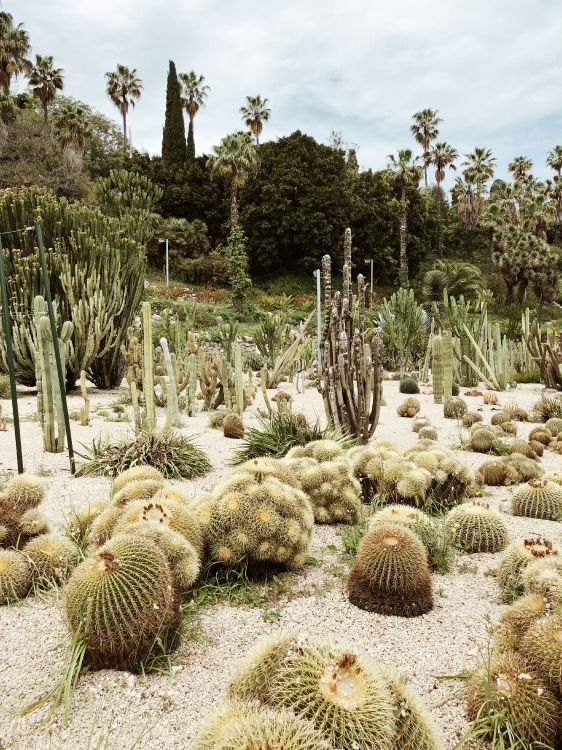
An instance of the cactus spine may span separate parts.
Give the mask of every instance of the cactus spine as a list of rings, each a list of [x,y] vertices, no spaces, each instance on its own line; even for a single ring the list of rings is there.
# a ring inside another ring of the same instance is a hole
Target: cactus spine
[[[443,403],[444,381],[443,339],[441,335],[434,335],[432,343],[432,373],[433,389],[434,403],[440,404]]]

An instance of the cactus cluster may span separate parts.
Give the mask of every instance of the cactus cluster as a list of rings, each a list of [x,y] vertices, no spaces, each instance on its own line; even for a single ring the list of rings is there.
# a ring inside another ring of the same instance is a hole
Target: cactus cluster
[[[421,408],[420,403],[417,399],[413,398],[407,398],[402,404],[397,407],[397,414],[402,417],[412,418],[418,414]]]
[[[502,460],[495,460],[493,461],[487,461],[480,465],[476,472],[476,481],[482,484],[493,486],[509,486],[519,483],[521,480],[520,476],[516,469]]]
[[[47,533],[35,537],[28,542],[23,550],[30,565],[33,580],[42,585],[57,584],[63,583],[71,573],[74,567],[78,564],[80,553],[76,544],[68,538]]]
[[[515,453],[502,457],[503,462],[512,467],[518,472],[521,482],[526,482],[532,479],[536,479],[540,478],[544,475],[544,471],[538,462],[519,453],[515,452]]]
[[[467,403],[461,398],[456,396],[452,396],[446,399],[443,405],[443,413],[445,418],[452,419],[461,419],[463,415],[467,413]]]
[[[46,520],[38,509],[38,507],[44,498],[45,491],[41,482],[30,475],[22,474],[12,478],[7,484],[0,495],[0,547],[11,547],[22,548],[32,537],[48,532],[48,525]]]
[[[491,509],[489,505],[476,501],[469,501],[452,509],[447,516],[446,526],[452,537],[456,546],[465,551],[471,553],[483,552],[496,553],[505,548],[508,540],[508,531],[506,523],[497,512]]]
[[[199,510],[198,516],[202,526],[211,559],[228,566],[235,564],[245,558],[252,562],[281,564],[290,567],[299,567],[303,565],[311,537],[314,519],[311,504],[303,491],[283,482],[266,472],[240,470],[215,488]]]
[[[510,601],[522,595],[524,588],[522,577],[522,573],[528,564],[538,559],[560,555],[560,549],[549,540],[539,537],[533,537],[512,543],[506,550],[500,562],[498,570],[498,580],[504,600]]]
[[[225,415],[225,416],[222,422],[223,433],[225,437],[233,439],[240,439],[244,437],[244,424],[242,419],[237,413],[232,413]]]
[[[541,442],[544,446],[548,446],[552,440],[554,436],[552,432],[545,426],[540,426],[531,430],[528,437],[529,441],[536,441]]]
[[[512,497],[512,511],[514,515],[556,521],[562,520],[562,487],[556,483],[539,479],[533,479],[515,490]]]
[[[83,545],[94,521],[108,506],[107,502],[103,501],[93,501],[78,509],[73,510],[67,524],[67,533],[70,539],[78,545],[79,547]]]
[[[545,426],[549,431],[552,436],[555,437],[562,432],[562,418],[556,417],[551,417],[546,421]]]
[[[360,517],[361,509],[361,486],[359,482],[353,475],[352,465],[348,459],[343,457],[329,461],[318,462],[311,458],[293,459],[287,457],[286,461],[294,472],[295,477],[299,480],[302,489],[310,501],[316,522],[327,524],[341,523],[352,524],[357,523]]]
[[[559,697],[562,690],[562,616],[558,614],[553,614],[532,623],[521,641],[520,651],[533,672]]]
[[[325,439],[321,440],[312,441],[303,446],[295,446],[286,454],[287,458],[312,458],[318,462],[331,461],[343,457],[344,451],[340,443],[332,440]]]
[[[317,745],[317,750],[330,748],[384,750],[443,750],[443,741],[431,717],[417,696],[407,685],[405,680],[391,670],[370,660],[339,644],[327,644],[291,633],[282,633],[256,645],[236,667],[230,686],[230,696],[236,707],[248,701],[256,701],[273,709],[289,711],[301,720],[312,722],[326,744]],[[219,721],[210,720],[202,726],[207,737],[213,739],[218,727],[230,726],[238,717],[223,716]],[[223,747],[212,742],[203,745],[195,743],[196,750]],[[263,748],[292,748],[290,744],[264,744]]]
[[[431,424],[430,420],[426,417],[422,416],[418,416],[413,419],[412,424],[412,432],[418,433],[422,428],[430,426]]]
[[[522,579],[525,592],[531,594],[535,594],[542,597],[551,605],[558,606],[562,605],[562,557],[559,553],[558,555],[551,555],[537,559],[529,563],[524,569],[522,573]]]
[[[374,526],[365,536],[360,545],[355,562],[350,572],[348,582],[348,593],[350,602],[359,608],[383,614],[409,617],[421,615],[431,610],[433,606],[432,584],[426,549],[417,534],[402,524],[386,522]]]

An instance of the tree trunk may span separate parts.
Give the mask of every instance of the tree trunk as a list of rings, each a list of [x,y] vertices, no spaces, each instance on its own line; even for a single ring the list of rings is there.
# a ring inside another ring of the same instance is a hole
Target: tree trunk
[[[424,161],[424,183],[426,189],[428,187],[427,170],[427,165]]]
[[[399,277],[400,285],[404,287],[408,287],[408,276],[407,241],[407,219],[406,198],[405,189],[403,186],[400,206],[399,227],[400,254]]]
[[[196,156],[195,152],[194,131],[194,118],[190,114],[189,121],[187,143],[187,149],[186,153],[188,161],[194,161]]]
[[[238,221],[238,214],[237,191],[238,187],[236,182],[236,178],[234,176],[231,181],[230,198],[230,219],[231,227],[237,226]]]
[[[127,145],[128,147],[127,139],[126,118],[126,113],[124,112],[122,113],[123,121],[123,135],[124,139],[123,148],[124,156],[128,155],[127,154]]]
[[[44,124],[46,126],[48,123],[48,110],[47,103],[45,100],[43,103]]]
[[[444,198],[441,193],[440,186],[441,181],[437,179],[438,194],[438,231],[437,246],[439,257],[443,259],[443,230],[442,205]]]

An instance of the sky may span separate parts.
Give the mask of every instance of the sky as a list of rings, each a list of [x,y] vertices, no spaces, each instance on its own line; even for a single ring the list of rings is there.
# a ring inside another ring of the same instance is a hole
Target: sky
[[[120,63],[136,69],[144,85],[143,95],[129,118],[133,145],[152,154],[160,153],[168,60],[174,60],[179,73],[193,70],[204,75],[211,90],[205,108],[195,117],[196,152],[207,153],[223,136],[242,127],[239,110],[248,94],[267,97],[273,115],[265,125],[262,140],[277,139],[299,129],[326,143],[332,131],[341,132],[344,144],[356,146],[361,168],[381,169],[397,148],[417,148],[409,131],[412,113],[428,107],[438,110],[442,120],[439,136],[463,154],[481,145],[492,149],[498,160],[497,176],[506,176],[506,164],[518,153],[532,158],[538,178],[551,174],[544,162],[547,151],[562,140],[562,2],[556,0],[280,0],[265,2],[229,0],[2,0],[1,6],[29,31],[34,53],[52,55],[65,73],[65,94],[87,102],[117,120],[119,115],[105,94],[104,73]]]

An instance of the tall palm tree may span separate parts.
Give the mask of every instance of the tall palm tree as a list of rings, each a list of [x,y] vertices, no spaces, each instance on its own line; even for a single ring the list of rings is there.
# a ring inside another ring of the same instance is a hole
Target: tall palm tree
[[[401,286],[408,286],[407,231],[407,211],[408,207],[406,190],[409,186],[418,184],[423,171],[410,149],[402,149],[395,155],[388,155],[388,168],[394,175],[396,184],[400,191],[399,229],[400,243],[400,254],[399,277]]]
[[[468,243],[471,254],[473,249],[473,233],[480,213],[482,208],[482,197],[475,178],[474,174],[467,170],[462,178],[457,176],[452,192],[453,200],[456,206],[459,218],[468,236]]]
[[[20,74],[30,74],[33,65],[27,56],[31,48],[28,34],[21,23],[14,25],[12,14],[1,11],[0,16],[0,83],[5,94],[9,93],[12,76],[16,76]]]
[[[90,116],[87,107],[80,102],[65,100],[56,106],[52,114],[53,133],[61,145],[68,162],[72,165],[77,166],[81,165],[87,138],[91,131]]]
[[[431,144],[437,137],[439,132],[438,126],[442,119],[438,117],[438,110],[433,110],[428,108],[415,113],[413,116],[414,123],[410,129],[416,141],[423,149],[424,169],[424,183],[426,188],[428,184],[427,175],[428,156]]]
[[[557,174],[559,177],[562,173],[562,146],[557,144],[552,150],[548,152],[546,162],[547,166],[551,167]]]
[[[483,147],[476,147],[473,153],[465,154],[465,160],[462,165],[466,167],[464,174],[466,179],[469,175],[476,185],[481,195],[488,180],[492,178],[494,173],[494,168],[496,160],[491,150]]]
[[[245,105],[240,108],[240,112],[246,125],[254,136],[256,140],[256,145],[259,145],[259,140],[263,127],[263,122],[267,122],[271,116],[271,111],[267,106],[269,100],[266,98],[262,100],[261,95],[253,97],[247,96]]]
[[[108,72],[105,74],[107,95],[119,110],[122,116],[123,124],[123,136],[124,140],[123,144],[124,154],[126,155],[128,149],[127,130],[127,115],[130,107],[134,108],[136,100],[140,98],[143,87],[141,79],[137,77],[137,69],[130,70],[127,66],[118,64],[116,71]]]
[[[515,180],[519,180],[524,177],[530,174],[533,166],[532,160],[527,157],[520,155],[522,156],[516,156],[512,162],[508,164],[508,171],[511,173]]]
[[[213,148],[214,154],[209,157],[208,164],[213,174],[227,177],[230,181],[230,219],[231,227],[237,226],[238,220],[238,191],[246,182],[249,176],[256,171],[258,164],[257,150],[249,133],[238,132],[225,136],[219,145]]]
[[[455,162],[459,156],[457,150],[445,142],[438,142],[433,146],[428,155],[429,162],[435,167],[435,177],[438,189],[441,190],[441,184],[445,178],[447,168],[456,170]],[[439,220],[438,243],[438,252],[442,257],[443,251],[443,233],[442,208],[443,200],[439,199],[438,206]]]
[[[204,84],[205,78],[202,74],[198,76],[193,70],[188,73],[180,73],[179,76],[182,94],[182,105],[186,111],[189,117],[189,124],[187,144],[188,157],[195,158],[194,130],[194,119],[200,108],[205,106],[205,101],[211,88]]]
[[[53,68],[53,56],[46,56],[36,55],[35,63],[29,79],[29,85],[33,93],[40,101],[42,105],[44,114],[44,123],[47,124],[48,120],[48,107],[55,99],[57,90],[63,90],[63,70],[60,68]]]

